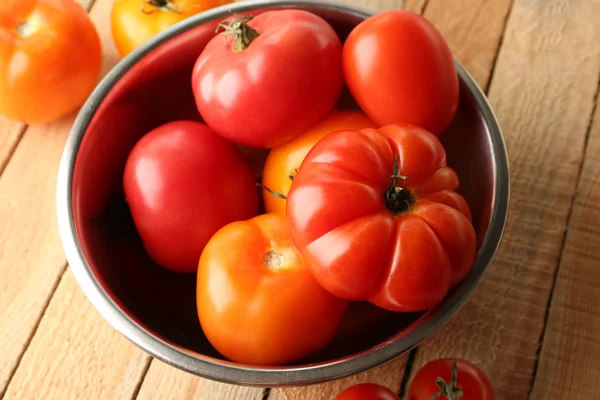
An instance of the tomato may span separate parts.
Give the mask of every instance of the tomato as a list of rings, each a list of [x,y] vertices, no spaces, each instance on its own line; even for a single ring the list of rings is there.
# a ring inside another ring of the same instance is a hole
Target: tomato
[[[199,263],[197,279],[197,309],[201,325],[207,338],[220,353],[231,360],[245,364],[278,366],[303,358],[323,348],[332,340],[349,304],[331,295],[316,282],[300,256],[294,248],[289,235],[288,225],[285,216],[278,214],[264,214],[246,221],[235,222],[224,227],[215,234],[204,249]]]
[[[401,400],[394,392],[383,386],[372,383],[362,383],[349,387],[338,395],[334,400]]]
[[[189,121],[174,121],[161,126],[148,133],[135,145],[128,158],[124,173],[124,190],[136,228],[149,255],[159,264],[171,270],[182,272],[196,272],[202,250],[213,234],[228,223],[253,217],[258,213],[258,197],[251,169],[243,155],[236,147],[213,132],[205,124]]]
[[[409,123],[419,125],[438,136],[447,128],[453,119],[458,107],[459,97],[459,82],[451,51],[440,32],[428,21],[420,15],[405,10],[390,10],[367,19],[355,27],[344,44],[343,55],[344,76],[349,89],[358,104],[379,126],[395,123]]]
[[[341,59],[342,44],[332,27],[322,18],[303,10],[275,10],[262,13],[255,17],[235,17],[221,24],[225,30],[214,37],[207,45],[199,57],[194,69],[192,83],[198,109],[204,120],[218,133],[236,143],[259,148],[271,148],[279,145],[308,129],[328,114],[334,108],[343,86]]]
[[[112,34],[115,45],[121,56],[126,56],[142,44],[157,34],[175,24],[193,15],[221,5],[230,3],[234,0],[116,0],[113,4],[111,16]]]
[[[315,143],[330,133],[339,130],[355,130],[370,127],[374,128],[375,124],[361,112],[334,110],[325,118],[304,133],[270,151],[265,164],[262,183],[265,208],[266,212],[277,212],[285,214],[286,202],[285,198],[288,194],[296,171],[300,166],[304,158]]]
[[[100,73],[102,58],[100,39],[95,28],[84,9],[73,0],[3,0],[0,5],[0,114],[11,119],[17,120],[30,124],[51,122],[68,114],[80,107],[94,88]]]
[[[459,282],[471,268],[474,260],[476,243],[468,203],[456,192],[459,182],[458,176],[446,163],[446,155],[443,146],[433,134],[419,127],[408,125],[389,125],[377,130],[341,131],[330,134],[318,142],[305,158],[293,182],[287,201],[287,209],[292,239],[317,280],[331,293],[348,300],[366,300],[380,307],[393,311],[418,311],[430,308],[441,301],[451,286]]]
[[[459,359],[437,359],[425,365],[416,373],[411,382],[408,389],[408,400],[415,400],[446,399],[453,400],[457,399],[466,400],[494,400],[495,396],[490,382],[486,375],[475,365],[468,361]],[[445,382],[441,385],[437,383],[440,378]]]

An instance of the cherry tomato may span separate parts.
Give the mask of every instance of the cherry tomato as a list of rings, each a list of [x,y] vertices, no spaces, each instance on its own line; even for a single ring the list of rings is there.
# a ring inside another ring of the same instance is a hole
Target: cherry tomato
[[[459,82],[452,55],[446,42],[438,30],[428,21],[420,15],[404,10],[390,10],[367,19],[355,27],[344,44],[343,55],[344,76],[349,89],[357,102],[367,115],[380,126],[395,123],[409,123],[421,126],[438,136],[447,128],[453,119],[458,107],[459,97]]]
[[[128,158],[124,173],[124,191],[138,232],[149,255],[160,265],[179,272],[196,272],[202,250],[213,234],[228,223],[253,217],[258,213],[258,196],[251,169],[241,152],[232,144],[213,132],[205,124],[189,121],[175,121],[161,126],[148,133],[135,145]]]
[[[80,107],[94,88],[100,73],[102,58],[100,39],[94,26],[82,6],[71,0],[3,0],[0,4],[0,115],[30,124],[51,122],[68,114]]]
[[[383,386],[372,383],[365,383],[352,386],[340,393],[334,400],[401,400],[394,392]]]
[[[416,373],[411,382],[408,389],[408,400],[414,400],[447,399],[452,400],[456,399],[467,400],[494,400],[495,396],[490,382],[486,375],[475,365],[468,361],[459,359],[439,359],[430,362],[424,366]],[[440,378],[444,381],[444,385],[439,385],[436,381]]]
[[[475,254],[475,234],[468,205],[456,191],[459,183],[458,176],[446,163],[446,155],[443,146],[433,134],[419,127],[408,125],[390,125],[382,128],[335,132],[320,140],[305,158],[293,182],[287,201],[287,209],[292,239],[318,281],[331,293],[348,300],[367,300],[380,307],[393,311],[418,311],[430,308],[441,301],[451,286],[459,282],[471,268]]]
[[[157,34],[175,24],[193,15],[221,5],[231,3],[233,0],[116,0],[113,4],[111,16],[112,34],[115,45],[121,56],[125,56]]]
[[[355,130],[370,127],[374,128],[375,124],[361,112],[334,110],[325,118],[304,133],[285,143],[271,150],[267,158],[263,172],[263,197],[266,211],[285,214],[286,202],[285,198],[288,194],[295,174],[309,150],[322,138],[332,132],[340,130]]]
[[[236,143],[259,148],[273,148],[305,131],[327,115],[334,107],[341,93],[343,82],[341,62],[341,43],[332,27],[320,17],[303,10],[276,10],[262,13],[255,17],[235,17],[221,24],[225,30],[214,37],[201,54],[194,68],[192,82],[198,109],[204,120],[218,133]]]
[[[292,244],[285,216],[278,214],[264,214],[246,221],[235,222],[224,227],[215,234],[204,249],[199,263],[197,279],[197,309],[201,325],[207,338],[220,353],[231,360],[245,364],[278,366],[303,358],[325,347],[332,340],[349,304],[331,295],[316,282]]]

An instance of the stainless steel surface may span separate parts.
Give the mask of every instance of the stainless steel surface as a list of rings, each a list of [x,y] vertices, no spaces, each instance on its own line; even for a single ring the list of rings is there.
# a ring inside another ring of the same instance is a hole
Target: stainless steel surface
[[[456,63],[461,83],[461,106],[454,124],[442,137],[450,163],[461,179],[461,191],[472,208],[479,247],[476,263],[467,277],[435,308],[425,313],[413,314],[388,313],[365,304],[356,304],[333,344],[318,354],[295,365],[275,368],[265,368],[237,364],[224,360],[210,345],[202,333],[195,312],[195,277],[174,274],[157,267],[145,254],[137,236],[132,228],[120,187],[122,168],[127,152],[144,132],[163,122],[156,115],[165,108],[168,118],[183,118],[191,115],[189,94],[185,87],[194,59],[218,21],[227,17],[233,12],[288,7],[307,9],[327,18],[343,38],[360,21],[374,12],[346,4],[317,1],[246,1],[208,11],[184,21],[162,33],[124,59],[103,79],[80,112],[67,142],[60,167],[57,190],[57,210],[60,233],[67,258],[77,280],[89,299],[107,321],[131,341],[157,358],[186,371],[215,380],[246,385],[269,386],[299,385],[326,381],[357,373],[391,360],[416,346],[446,323],[468,299],[482,277],[500,242],[508,210],[509,178],[507,155],[500,130],[492,110],[477,85],[460,64]],[[173,57],[174,50],[187,56]],[[183,94],[170,99],[170,92]],[[175,102],[171,109],[166,104]]]

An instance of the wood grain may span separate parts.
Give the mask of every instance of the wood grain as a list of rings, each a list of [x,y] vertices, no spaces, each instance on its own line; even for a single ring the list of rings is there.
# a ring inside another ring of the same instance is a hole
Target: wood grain
[[[74,113],[52,124],[32,126],[28,128],[0,178],[0,258],[0,347],[0,395],[5,392],[8,383],[53,293],[64,270],[66,262],[58,234],[55,209],[56,175],[66,139],[74,118]],[[111,0],[99,0],[91,14],[101,36],[104,48],[104,73],[115,61],[115,53],[108,28]],[[1,120],[0,132],[5,131],[7,120]],[[65,377],[73,372],[64,370]]]
[[[135,346],[109,325],[96,311],[86,297],[69,269],[65,274],[45,313],[38,330],[26,352],[16,373],[9,385],[5,396],[5,400],[30,399],[127,399],[131,398],[143,372],[145,364],[151,357]]]
[[[597,398],[600,391],[600,335],[600,314],[597,307],[600,288],[600,253],[597,248],[600,241],[600,107],[596,106],[595,118],[589,134],[589,140],[563,252],[558,272],[539,360],[537,373],[530,399],[588,399]],[[596,7],[594,11],[596,21],[600,21],[600,7]],[[595,39],[600,43],[600,31],[596,23]],[[595,56],[596,63],[600,61],[600,47]]]
[[[462,0],[458,1],[436,0],[429,0],[424,16],[433,23],[447,39],[453,54],[469,72],[481,87],[485,90],[487,87],[502,35],[504,31],[506,19],[513,0]]]
[[[502,245],[490,269],[475,295],[455,318],[440,332],[418,349],[413,372],[428,361],[442,356],[467,358],[481,366],[490,377],[498,399],[525,399],[529,392],[548,300],[560,254],[572,202],[599,73],[598,37],[592,28],[597,20],[600,3],[583,0],[516,0],[510,16],[491,87],[489,96],[504,132],[511,164],[511,199],[508,223]],[[555,324],[555,329],[571,329],[562,323],[560,328]],[[548,398],[562,398],[552,393]]]
[[[225,384],[200,378],[167,365],[159,360],[154,359],[141,387],[137,400],[194,400],[198,399],[207,400],[262,400],[264,390],[259,388],[252,388]]]

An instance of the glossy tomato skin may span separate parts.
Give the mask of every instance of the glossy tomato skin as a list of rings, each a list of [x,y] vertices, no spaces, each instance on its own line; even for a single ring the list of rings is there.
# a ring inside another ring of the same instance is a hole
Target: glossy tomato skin
[[[341,43],[332,27],[320,17],[302,10],[278,10],[261,13],[247,23],[259,34],[246,49],[239,51],[232,50],[234,36],[221,32],[210,41],[198,59],[194,69],[192,83],[198,109],[204,120],[217,132],[233,142],[257,148],[271,148],[279,145],[308,129],[328,114],[334,107],[341,93],[343,82],[341,62]]]
[[[356,101],[369,117],[381,126],[396,123],[407,123],[419,125],[438,136],[448,127],[455,116],[459,101],[459,82],[451,51],[441,34],[430,22],[420,15],[404,10],[392,10],[372,16],[355,27],[344,44],[343,55],[344,76],[349,89]]]
[[[231,0],[178,0],[164,1],[165,6],[161,7],[154,6],[146,0],[116,0],[113,4],[111,15],[112,36],[116,47],[120,55],[124,57],[149,39],[171,26],[195,14],[232,2]]]
[[[352,386],[346,389],[337,396],[334,400],[400,400],[400,398],[393,392],[387,388],[378,384],[370,383],[365,383]]]
[[[124,190],[136,228],[149,255],[159,264],[174,271],[191,273],[196,272],[199,258],[204,247],[213,234],[228,223],[253,217],[258,212],[258,197],[251,169],[241,152],[233,145],[216,134],[204,124],[191,121],[175,121],[158,127],[144,136],[135,146],[128,157],[124,173]]]
[[[331,295],[316,282],[292,244],[285,216],[278,214],[263,214],[249,220],[229,224],[216,233],[203,251],[198,268],[197,283],[197,309],[202,328],[208,339],[221,354],[233,361],[254,365],[278,366],[306,357],[326,346],[332,340],[349,304]]]
[[[271,150],[266,160],[262,178],[262,186],[284,196],[288,195],[296,171],[300,166],[305,156],[318,141],[330,133],[340,130],[356,130],[370,127],[374,128],[375,124],[361,112],[356,111],[334,110],[310,129],[289,141]],[[263,198],[266,212],[277,212],[285,215],[286,200],[275,195],[263,188]]]
[[[48,123],[60,118],[77,109],[86,99],[95,87],[100,71],[102,60],[100,39],[95,28],[82,6],[71,0],[3,0],[0,5],[0,115],[29,124]]]
[[[367,300],[380,307],[394,311],[418,311],[430,308],[442,300],[449,288],[459,282],[471,268],[475,254],[475,234],[468,205],[456,191],[459,183],[456,173],[447,165],[444,148],[435,136],[421,128],[410,125],[389,125],[377,130],[341,131],[330,134],[317,143],[305,158],[295,178],[287,200],[286,212],[289,219],[292,239],[318,281],[331,293],[348,300]],[[399,201],[393,212],[385,194],[397,190],[407,196],[405,201]],[[398,175],[406,177],[406,182],[398,178],[395,187],[392,178],[396,156],[398,161]]]
[[[450,382],[452,374],[452,362],[456,361],[458,369],[457,380],[458,386],[463,392],[462,400],[494,400],[495,396],[492,386],[489,380],[479,367],[466,360],[458,359],[437,359],[423,366],[414,376],[409,386],[407,393],[407,400],[430,400],[434,394],[438,393],[440,390],[435,381],[439,377],[443,378],[445,382]]]

